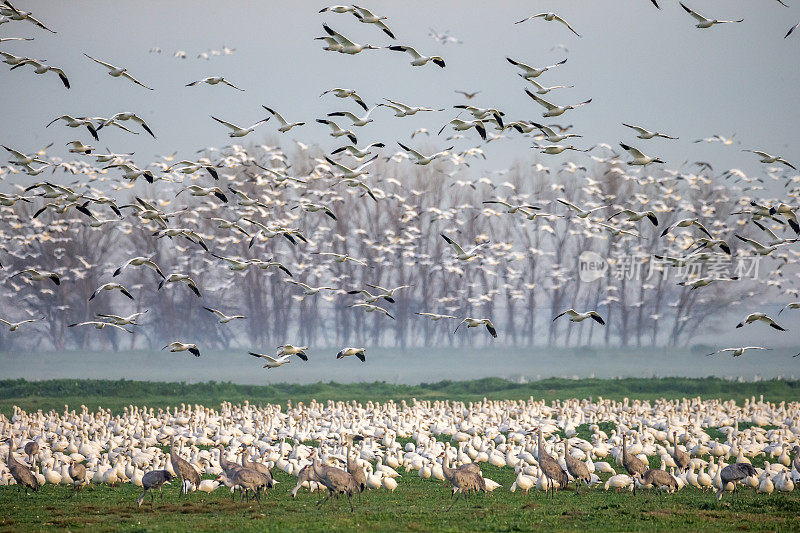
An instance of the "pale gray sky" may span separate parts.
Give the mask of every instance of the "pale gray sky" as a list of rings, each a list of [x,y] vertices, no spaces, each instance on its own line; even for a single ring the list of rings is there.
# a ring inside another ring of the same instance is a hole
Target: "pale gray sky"
[[[624,141],[665,159],[673,169],[687,159],[709,161],[719,170],[738,166],[752,176],[763,169],[756,156],[739,151],[743,148],[760,148],[800,163],[796,126],[800,113],[799,34],[784,40],[783,35],[800,17],[800,5],[784,8],[775,1],[694,0],[688,5],[713,18],[745,18],[745,22],[700,30],[675,1],[662,0],[663,11],[656,10],[648,0],[532,2],[371,2],[363,5],[384,16],[400,42],[417,47],[421,53],[443,55],[448,67],[411,67],[407,55],[386,50],[367,51],[352,57],[321,50],[322,21],[358,42],[385,46],[394,43],[374,26],[360,23],[350,14],[316,13],[326,2],[178,2],[16,1],[20,9],[29,10],[59,33],[52,35],[24,21],[0,25],[0,36],[34,36],[35,42],[2,43],[2,50],[44,59],[66,71],[73,89],[65,90],[55,75],[35,76],[29,66],[10,72],[4,64],[0,76],[4,97],[0,101],[0,142],[29,152],[55,140],[54,155],[65,154],[64,143],[74,139],[91,140],[86,132],[46,123],[60,114],[106,116],[129,109],[146,119],[159,137],[133,136],[115,129],[101,131],[100,145],[118,152],[135,151],[138,164],[175,150],[190,158],[198,148],[228,144],[227,130],[208,115],[247,125],[265,116],[261,104],[273,107],[290,119],[310,123],[280,137],[288,145],[293,138],[331,149],[342,144],[327,135],[328,129],[313,120],[333,110],[359,110],[352,102],[319,95],[323,90],[338,86],[357,88],[370,106],[387,97],[411,104],[449,108],[446,112],[396,119],[387,108],[374,111],[376,122],[358,131],[360,144],[381,139],[393,148],[419,126],[435,132],[455,114],[451,105],[464,102],[454,89],[482,91],[471,103],[503,109],[509,119],[541,119],[541,109],[522,92],[526,85],[505,55],[539,67],[569,57],[567,64],[538,78],[545,84],[575,84],[575,88],[549,93],[555,103],[566,104],[593,98],[592,104],[558,118],[585,136],[577,146]],[[517,159],[531,158],[530,139],[517,136],[487,145],[488,168],[504,168]],[[83,52],[129,69],[131,74],[157,90],[150,91],[107,75],[105,69],[85,58]],[[640,141],[621,124],[624,120],[681,137],[679,141]],[[556,10],[584,36],[580,39],[559,24],[535,20],[515,26],[514,21],[543,10]],[[246,90],[243,94],[225,86],[184,88],[186,83],[210,75],[223,75]],[[699,137],[735,134],[741,145],[692,144]],[[441,45],[428,36],[429,27],[450,32],[465,43]],[[244,140],[260,142],[278,137],[274,120]],[[202,61],[196,54],[225,45],[236,48],[235,54]],[[474,133],[455,147],[472,147],[480,141]],[[171,56],[178,49],[189,55],[184,61]],[[559,163],[562,156],[544,156],[546,162]],[[164,50],[160,55],[147,52],[156,45]],[[561,42],[570,52],[550,49]],[[432,145],[445,147],[444,135]],[[587,156],[570,154],[577,162]]]

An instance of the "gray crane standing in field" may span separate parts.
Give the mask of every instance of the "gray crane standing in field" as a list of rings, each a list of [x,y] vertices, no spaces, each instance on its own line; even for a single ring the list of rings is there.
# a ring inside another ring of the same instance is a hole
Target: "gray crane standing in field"
[[[230,481],[240,487],[242,492],[241,499],[244,500],[247,491],[253,491],[253,498],[256,498],[260,507],[260,490],[264,487],[268,486],[271,481],[271,478],[256,470],[251,468],[243,467],[236,471]]]
[[[568,476],[561,468],[560,463],[546,452],[543,442],[541,426],[537,429],[538,456],[537,458],[540,468],[548,480],[548,488],[546,492],[550,491],[554,496],[555,488],[552,481],[555,481],[562,488],[566,487],[568,483]]]
[[[643,461],[634,455],[628,454],[626,443],[626,435],[624,431],[622,431],[622,465],[628,473],[629,475],[634,476],[635,474],[644,475],[649,468],[649,466]],[[633,492],[635,496],[635,485],[634,483]]]
[[[716,499],[721,500],[726,487],[728,483],[733,483],[735,493],[737,481],[738,482],[748,477],[758,474],[752,464],[742,462],[726,466],[720,473],[721,485],[716,494]]]
[[[242,466],[247,469],[252,469],[264,475],[267,479],[266,488],[271,488],[276,483],[272,475],[270,468],[260,462],[249,460],[247,446],[243,443],[241,447],[242,451]]]
[[[447,510],[449,511],[464,493],[465,501],[468,501],[468,496],[470,492],[486,491],[485,481],[480,473],[480,468],[477,464],[471,463],[467,463],[475,467],[463,468],[468,465],[453,469],[449,467],[449,459],[444,451],[442,454],[442,471],[444,476],[451,484],[458,495]]]
[[[187,483],[191,483],[196,490],[200,483],[200,475],[190,463],[179,456],[174,446],[174,436],[170,438],[170,462],[171,460],[173,470],[181,480],[180,494],[188,494],[189,490]]]
[[[68,473],[73,482],[73,496],[77,491],[81,490],[86,482],[86,477],[87,471],[85,465],[77,462],[72,458]]]
[[[678,484],[676,479],[669,473],[664,470],[656,469],[648,469],[643,475],[637,472],[633,474],[634,479],[639,481],[642,486],[651,486],[656,489],[665,489],[671,493],[678,490]]]
[[[161,499],[163,502],[163,497],[162,486],[174,479],[173,475],[167,470],[154,470],[144,474],[142,478],[142,484],[144,491],[137,501],[137,507],[140,507],[148,491],[153,491],[157,489],[161,495]],[[154,493],[151,493],[151,506],[154,501]]]
[[[672,457],[678,468],[678,472],[682,472],[686,471],[690,463],[691,459],[690,455],[686,452],[678,448],[677,431],[673,431],[673,442],[674,446],[673,450]]]
[[[564,444],[565,461],[568,473],[572,476],[575,481],[575,490],[577,494],[580,483],[581,482],[585,483],[588,490],[591,479],[591,475],[587,466],[585,463],[577,459],[570,454],[570,448],[569,439],[565,439]]]
[[[347,437],[347,470],[354,478],[358,486],[359,499],[361,493],[366,489],[366,476],[364,468],[360,467],[355,460],[351,458],[352,444],[354,442],[363,440],[363,436],[357,435],[351,437]]]
[[[318,486],[322,486],[321,480],[315,473],[313,463],[303,467],[298,474],[298,481],[296,486],[291,492],[292,498],[295,498],[297,493],[304,483],[308,483],[311,489],[311,483],[314,483]]]
[[[338,500],[338,494],[346,494],[351,511],[354,511],[352,504],[352,495],[358,491],[358,484],[352,475],[347,471],[334,467],[320,465],[317,452],[313,459],[313,467],[315,476],[319,478],[320,482],[328,489],[328,496],[319,502],[318,508],[328,499],[335,496]]]
[[[28,459],[32,466],[35,466],[36,462],[36,457],[40,451],[40,447],[38,442],[31,440],[25,444],[24,449]]]
[[[39,482],[35,475],[27,465],[19,461],[13,456],[14,442],[13,437],[6,440],[9,446],[6,464],[12,476],[16,482],[18,493],[23,486],[27,496],[29,488],[35,492],[39,490]]]

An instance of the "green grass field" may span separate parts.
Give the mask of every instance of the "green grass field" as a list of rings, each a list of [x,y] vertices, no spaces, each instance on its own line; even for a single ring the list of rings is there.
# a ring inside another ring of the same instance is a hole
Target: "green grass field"
[[[533,491],[527,495],[508,491],[516,476],[510,468],[499,469],[483,463],[484,475],[504,485],[491,495],[474,495],[468,502],[460,501],[448,512],[450,490],[440,482],[420,479],[415,471],[404,473],[395,492],[370,491],[354,501],[355,513],[350,512],[345,499],[317,510],[318,495],[301,491],[295,501],[288,496],[295,479],[275,470],[279,485],[262,498],[261,506],[254,502],[232,502],[230,493],[223,488],[209,495],[198,492],[179,498],[177,484],[166,487],[164,501],[136,508],[139,489],[129,485],[118,487],[92,486],[71,498],[71,488],[47,486],[37,494],[18,496],[15,487],[0,487],[0,531],[61,530],[194,531],[358,531],[464,531],[601,530],[605,531],[646,530],[721,531],[736,530],[800,530],[800,490],[790,494],[757,495],[749,488],[718,503],[712,494],[688,488],[675,495],[617,493],[598,489],[579,494],[567,489],[550,498]],[[645,399],[693,397],[734,399],[738,402],[761,394],[768,401],[800,400],[800,382],[770,380],[756,383],[738,383],[717,379],[673,379],[570,380],[552,379],[522,385],[498,379],[402,386],[380,383],[345,385],[322,383],[307,385],[242,386],[225,383],[188,384],[66,380],[38,382],[0,380],[0,413],[8,415],[15,404],[27,410],[76,408],[83,404],[93,410],[99,405],[116,411],[129,404],[165,407],[185,402],[216,406],[223,401],[256,403],[319,400],[447,399],[469,401],[487,398],[523,399],[532,396],[549,400],[578,397],[637,398]]]
[[[472,496],[468,502],[460,501],[448,512],[450,490],[440,482],[420,479],[415,472],[404,474],[395,493],[370,491],[352,501],[356,511],[351,513],[344,499],[316,510],[318,495],[302,492],[293,501],[288,493],[294,480],[280,471],[275,476],[282,482],[262,499],[261,508],[256,502],[233,503],[228,490],[220,489],[211,494],[194,493],[186,497],[179,497],[177,485],[167,486],[163,503],[157,499],[153,507],[148,503],[136,508],[139,491],[133,486],[114,487],[94,486],[70,498],[71,488],[46,486],[40,493],[26,497],[17,495],[15,487],[0,487],[0,531],[12,531],[50,529],[71,529],[146,531],[323,531],[346,530],[391,531],[472,531],[595,530],[613,531],[641,530],[725,531],[736,530],[797,530],[800,526],[800,493],[757,495],[749,489],[718,503],[712,494],[688,488],[675,495],[617,493],[594,489],[590,492],[560,491],[553,499],[532,491],[527,495],[507,491],[514,479],[513,470],[483,464],[484,475],[504,485],[492,494]]]

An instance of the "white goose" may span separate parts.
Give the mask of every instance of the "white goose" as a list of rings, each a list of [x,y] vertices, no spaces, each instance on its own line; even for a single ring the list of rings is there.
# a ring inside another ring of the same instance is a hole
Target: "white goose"
[[[745,19],[733,20],[727,20],[709,19],[701,15],[695,11],[689,8],[681,2],[679,2],[682,8],[698,21],[697,28],[705,29],[717,24],[730,23],[741,23]]]
[[[95,62],[102,65],[108,69],[108,74],[113,77],[124,77],[128,79],[134,83],[143,87],[149,90],[153,90],[153,89],[145,85],[129,74],[126,68],[118,67],[97,59],[84,53],[85,56]]]
[[[621,124],[624,126],[630,128],[638,132],[637,138],[648,140],[657,137],[665,138],[666,139],[676,140],[679,138],[675,137],[669,136],[663,133],[650,131],[640,126],[631,125],[624,123]]]
[[[544,117],[552,117],[559,116],[569,110],[578,108],[591,102],[591,98],[583,102],[577,104],[565,106],[559,106],[543,99],[537,95],[531,92],[527,89],[524,90],[532,99],[547,110],[541,114]]]
[[[338,52],[350,55],[354,55],[368,49],[380,49],[376,47],[370,44],[362,45],[352,41],[343,35],[330,28],[327,24],[323,24],[323,28],[328,34],[336,39],[342,46]]]
[[[632,165],[645,166],[652,163],[664,163],[664,161],[656,157],[647,156],[637,149],[621,142],[620,145],[624,150],[628,151],[633,158],[633,160],[628,162],[628,165]]]
[[[243,137],[254,131],[256,127],[268,121],[271,117],[268,117],[255,123],[249,127],[245,128],[241,127],[229,122],[220,119],[213,116],[211,118],[227,127],[232,130],[228,134],[229,137],[234,138]]]
[[[229,86],[237,90],[244,92],[244,90],[238,87],[223,77],[221,76],[211,76],[195,81],[186,84],[186,87],[192,87],[197,85],[203,83],[211,85],[216,85],[221,83]]]
[[[478,256],[477,251],[482,247],[488,244],[488,241],[480,243],[466,251],[457,243],[444,234],[440,234],[447,244],[451,246],[455,254],[456,259],[463,261],[468,261]]]
[[[513,65],[519,67],[524,71],[523,78],[527,79],[534,78],[551,69],[562,65],[566,63],[568,59],[565,59],[553,65],[537,68],[520,62],[510,58],[511,57],[506,57],[507,61]]]
[[[402,45],[393,45],[388,47],[389,50],[396,51],[405,52],[411,55],[412,59],[411,64],[413,66],[422,66],[430,62],[432,62],[443,69],[446,66],[442,56],[425,56],[416,51],[413,47]]]
[[[602,325],[605,325],[605,323],[601,316],[595,311],[589,311],[581,313],[576,311],[573,309],[569,309],[554,317],[553,322],[557,319],[562,316],[567,316],[571,322],[581,322],[586,319],[590,318]]]
[[[412,155],[416,158],[415,164],[420,165],[426,165],[438,158],[447,156],[454,147],[452,146],[442,151],[433,154],[429,156],[424,156],[419,152],[408,147],[399,142],[398,141],[398,145],[403,149]]]
[[[266,106],[261,106],[274,116],[278,121],[281,125],[278,130],[283,133],[290,131],[293,127],[301,126],[305,124],[304,122],[289,122],[281,115],[272,109]]]
[[[572,32],[579,37],[581,37],[581,35],[575,31],[569,23],[561,17],[555,13],[549,12],[544,12],[534,15],[530,16],[516,22],[514,24],[519,24],[531,20],[535,18],[541,18],[546,21],[556,21],[561,23],[567,27]]]

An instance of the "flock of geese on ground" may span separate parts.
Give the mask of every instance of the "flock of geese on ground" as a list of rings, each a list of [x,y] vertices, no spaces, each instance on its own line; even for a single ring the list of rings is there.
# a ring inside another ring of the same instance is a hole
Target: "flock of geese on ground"
[[[44,181],[34,183],[17,194],[0,193],[0,206],[11,207],[20,202],[31,203],[34,195],[48,201],[34,215],[34,219],[47,209],[59,214],[75,209],[92,228],[114,222],[100,213],[107,210],[119,218],[132,212],[143,224],[155,227],[154,237],[184,240],[203,249],[234,271],[252,268],[279,269],[291,277],[291,269],[279,261],[225,256],[212,249],[193,227],[174,227],[173,219],[181,210],[169,212],[156,193],[161,184],[189,180],[177,194],[217,201],[214,220],[223,228],[249,236],[250,243],[282,236],[294,244],[308,241],[300,229],[269,221],[263,222],[253,219],[254,210],[269,218],[271,206],[262,199],[253,197],[229,184],[227,191],[217,185],[222,169],[239,161],[202,159],[159,162],[153,170],[136,166],[127,153],[103,153],[77,139],[69,143],[69,151],[104,165],[100,169],[87,163],[54,163],[43,158],[43,151],[37,153],[2,145],[11,158],[6,171],[34,176],[61,167],[77,176],[122,171],[118,182],[131,186],[143,177],[156,199],[136,197],[129,205],[92,191],[88,181],[67,186]],[[333,208],[310,197],[303,198],[302,185],[316,173],[331,174],[352,193],[377,203],[386,196],[369,182],[370,166],[379,155],[372,150],[386,146],[378,141],[359,149],[355,130],[376,120],[370,116],[379,108],[390,108],[398,118],[440,110],[387,99],[370,108],[354,89],[334,88],[322,92],[358,105],[367,113],[362,117],[351,111],[335,111],[315,121],[329,127],[331,136],[353,142],[327,154],[310,176],[291,175],[288,168],[255,166],[264,171],[256,179],[268,187],[291,187],[302,196],[295,207],[338,220]],[[615,236],[641,238],[635,225],[649,223],[659,226],[658,215],[651,209],[624,206],[581,206],[558,197],[555,204],[567,210],[565,214],[546,213],[536,202],[517,203],[501,198],[483,201],[509,214],[531,220],[569,217]],[[511,130],[551,143],[535,145],[544,154],[558,154],[568,150],[587,151],[557,143],[580,136],[559,125],[509,120],[501,109],[458,104],[459,116],[444,124],[439,134],[449,126],[461,136],[472,129],[485,141],[493,128],[500,133]],[[757,239],[734,235],[753,255],[774,257],[798,241],[797,208],[781,201],[765,206],[753,200],[744,212],[765,237]],[[693,216],[686,217],[664,228],[661,238],[680,228],[694,233],[694,249],[684,257],[655,256],[677,266],[691,261],[712,262],[717,254],[731,254],[731,245]],[[102,128],[113,126],[135,134],[138,127],[155,139],[155,132],[137,113],[125,111],[106,117],[57,116],[46,127],[56,124],[86,131],[97,141]],[[395,44],[385,47],[357,43],[323,22],[325,50],[352,55],[378,48],[409,54],[413,67],[423,67],[429,63],[445,69],[446,61],[439,55],[424,56],[412,46]],[[508,57],[508,62],[522,71],[518,74],[535,87],[524,91],[543,108],[543,118],[552,118],[591,103],[591,99],[569,105],[556,105],[542,96],[558,88],[538,84],[540,76],[563,65],[567,60],[539,68]],[[394,303],[394,293],[409,286],[387,287],[372,285],[348,292],[365,296],[351,308],[395,319],[387,304]],[[245,137],[274,118],[282,134],[306,124],[290,120],[271,107],[262,106],[268,116],[246,126],[212,116],[235,139]],[[150,256],[133,256],[114,272],[113,278],[130,268],[149,268],[161,278],[159,288],[166,283],[184,284],[199,297],[202,291],[187,272],[165,275]],[[490,240],[478,240],[469,247],[450,229],[442,227],[441,236],[456,260],[469,269],[470,262],[480,257]],[[396,43],[396,37],[384,18],[356,5],[335,5],[320,10],[324,14],[350,14],[363,24],[376,28]],[[71,87],[66,72],[39,59],[0,52],[12,71],[31,67],[36,74],[56,73],[66,88]],[[462,317],[420,310],[416,315],[433,320],[459,320],[454,330],[483,327],[495,339],[499,332],[491,317]],[[140,315],[105,314],[90,320],[72,323],[70,327],[110,328],[130,333]],[[453,147],[428,155],[399,142],[402,157],[422,166],[445,159],[461,165],[465,155],[453,153]],[[84,52],[87,59],[102,67],[108,75],[150,91],[154,89],[124,68]],[[274,355],[252,352],[271,368],[290,362],[292,355],[305,356],[306,348],[286,344]],[[40,270],[34,265],[9,274],[9,280],[20,276],[29,282],[61,284],[59,274]],[[28,21],[48,31],[53,31],[36,17],[3,0],[0,13],[10,21]],[[631,155],[628,165],[643,168],[665,162],[631,145],[620,142],[620,147]],[[606,322],[598,311],[568,309],[555,315],[576,323],[590,319],[603,326]],[[772,172],[796,168],[788,159],[760,150],[747,150],[759,156]],[[88,295],[89,301],[106,292],[117,293],[133,301],[135,296],[120,282],[108,281]],[[330,251],[316,251],[318,259],[369,267],[365,260]],[[710,275],[679,283],[693,290],[719,282],[736,282],[737,276],[722,277]],[[555,13],[541,13],[519,20],[517,24],[550,21],[560,23],[580,38],[575,28]],[[240,91],[244,89],[222,76],[211,76],[185,84],[189,87],[221,84]],[[785,331],[774,319],[761,312],[750,313],[737,327],[757,322]],[[163,349],[200,355],[198,344],[183,339],[168,343]],[[664,133],[625,123],[643,140],[676,138]],[[206,307],[223,325],[244,315]],[[730,21],[707,18],[681,4],[704,28]],[[344,347],[336,358],[353,356],[365,361],[364,347]],[[334,289],[328,286],[315,287],[289,279],[308,295]],[[760,345],[720,349],[737,357],[747,350],[765,350]],[[1,320],[13,332],[38,318],[16,322],[5,318]],[[605,221],[592,215],[608,207],[615,209]],[[229,202],[233,194],[239,207],[250,210],[245,217]],[[800,302],[789,302],[785,309],[800,309]],[[347,154],[356,164],[332,157]],[[787,187],[798,179],[782,175]],[[205,178],[215,182],[209,186],[196,184]],[[460,92],[469,101],[476,93]],[[786,231],[789,236],[778,236],[774,231]],[[340,118],[352,123],[343,128]],[[254,228],[246,231],[242,221]]]
[[[456,499],[476,492],[490,493],[502,485],[484,476],[481,467],[484,462],[516,476],[508,488],[511,492],[537,490],[553,493],[572,485],[576,492],[596,487],[611,490],[655,489],[671,493],[683,489],[713,490],[718,499],[740,487],[750,487],[759,493],[791,492],[800,478],[800,403],[770,403],[752,397],[739,406],[733,401],[691,399],[617,402],[606,400],[524,401],[436,402],[424,401],[376,403],[337,402],[258,406],[223,403],[220,410],[190,404],[159,411],[131,406],[116,416],[103,408],[26,413],[16,407],[11,419],[0,417],[0,432],[6,439],[0,446],[0,485],[17,484],[17,491],[36,491],[47,484],[73,486],[76,491],[88,485],[131,483],[142,488],[139,506],[150,492],[151,503],[164,484],[174,480],[180,494],[226,489],[260,500],[262,491],[276,491],[275,468],[296,479],[289,489],[293,498],[302,490],[327,492],[327,498],[349,497],[369,489],[394,491],[402,480],[401,471],[418,473],[419,478],[449,482]]]

